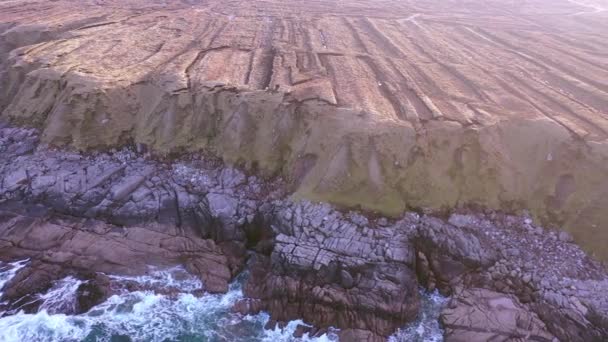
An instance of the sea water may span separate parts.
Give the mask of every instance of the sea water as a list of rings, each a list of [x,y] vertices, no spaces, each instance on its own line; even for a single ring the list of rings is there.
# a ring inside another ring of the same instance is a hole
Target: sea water
[[[307,325],[300,320],[291,321],[283,328],[264,329],[270,318],[268,314],[244,315],[232,312],[231,308],[239,299],[243,298],[242,279],[238,279],[230,285],[229,291],[224,294],[205,294],[197,297],[194,292],[202,288],[202,284],[196,277],[189,275],[180,267],[163,270],[152,270],[148,275],[136,277],[110,276],[114,282],[136,282],[140,291],[120,291],[84,314],[74,315],[61,314],[75,305],[75,292],[83,281],[70,276],[54,283],[46,293],[39,295],[42,302],[37,313],[19,313],[0,317],[0,342],[36,341],[71,342],[81,341],[85,342],[102,341],[114,342],[139,341],[161,342],[230,341],[338,341],[337,330],[333,329],[319,337],[310,337],[306,334],[299,339],[292,336],[298,325]],[[400,330],[388,340],[392,342],[405,341],[441,341],[443,336],[436,318],[445,299],[439,295],[423,293],[423,309],[418,320]],[[0,263],[0,289],[22,268],[26,266],[27,260],[14,263]]]
[[[417,319],[398,331],[387,340],[391,342],[439,342],[443,341],[443,331],[440,326],[438,319],[441,311],[447,302],[447,298],[439,294],[437,290],[430,292],[420,289],[421,301],[421,308]]]

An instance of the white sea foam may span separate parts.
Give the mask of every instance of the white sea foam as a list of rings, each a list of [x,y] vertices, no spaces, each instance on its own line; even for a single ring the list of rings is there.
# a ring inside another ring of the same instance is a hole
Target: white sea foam
[[[207,294],[198,298],[192,293],[202,287],[201,282],[180,267],[163,270],[152,270],[148,275],[135,277],[123,276],[109,276],[116,282],[137,282],[144,290],[117,294],[82,315],[68,315],[57,313],[72,308],[75,302],[75,291],[84,282],[70,276],[56,282],[46,293],[39,296],[43,301],[38,312],[34,314],[20,313],[0,318],[0,341],[11,342],[15,341],[66,342],[86,341],[109,342],[118,338],[133,341],[236,341],[285,342],[316,341],[321,342],[338,341],[335,329],[322,336],[313,338],[306,334],[301,338],[292,337],[298,326],[307,324],[297,319],[281,328],[277,325],[272,329],[264,329],[270,318],[266,313],[244,316],[230,312],[234,303],[243,297],[240,281],[234,282],[227,293],[222,295]],[[389,342],[413,341],[436,342],[443,340],[442,331],[437,320],[440,311],[447,299],[436,293],[426,293],[422,291],[422,309],[419,318],[390,337]],[[0,264],[0,286],[4,285],[22,268],[26,266],[27,260],[8,264]],[[179,295],[169,296],[153,292],[153,289],[179,289]]]
[[[0,262],[0,296],[1,298],[3,293],[2,291],[7,282],[11,280],[17,273],[20,270],[26,266],[29,260],[25,259],[27,260],[23,260],[10,263],[6,263]],[[0,317],[4,315],[5,311],[0,311]],[[5,304],[3,301],[1,304]]]
[[[151,267],[148,274],[139,276],[127,276],[109,275],[110,278],[116,281],[129,281],[137,283],[145,288],[149,288],[178,289],[182,292],[191,292],[198,289],[202,289],[203,285],[199,279],[191,275],[181,267],[178,266],[166,269],[160,269]]]
[[[430,293],[421,290],[420,292],[422,303],[419,317],[415,321],[400,329],[393,335],[389,337],[388,342],[439,342],[443,341],[443,331],[440,326],[438,320],[440,312],[448,299],[440,295],[437,291]]]
[[[228,293],[221,295],[205,295],[197,298],[191,292],[200,288],[202,283],[179,268],[166,270],[156,270],[145,276],[139,277],[112,277],[116,281],[126,281],[137,282],[144,288],[150,287],[179,288],[181,293],[176,296],[167,296],[149,291],[126,292],[111,297],[103,303],[80,315],[50,314],[61,309],[62,301],[73,302],[75,291],[82,282],[71,277],[59,281],[46,293],[40,296],[44,301],[39,312],[32,314],[21,312],[15,315],[0,318],[0,341],[50,341],[97,341],[101,342],[128,336],[131,341],[305,341],[337,341],[335,334],[327,334],[317,338],[304,337],[300,339],[293,338],[293,333],[301,321],[291,321],[285,328],[263,329],[270,317],[264,313],[252,316],[244,316],[231,312],[231,308],[238,299],[243,298],[240,283],[236,282],[231,285]]]
[[[18,271],[25,267],[30,260],[25,259],[27,260],[23,260],[10,263],[0,263],[0,290],[2,290],[5,284],[9,281],[16,275]],[[0,296],[3,294],[0,292]]]
[[[294,320],[289,322],[285,327],[281,328],[277,325],[274,329],[266,329],[262,341],[266,342],[283,341],[315,341],[322,342],[337,341],[338,339],[336,334],[337,330],[332,330],[328,333],[316,338],[310,338],[308,333],[304,334],[301,339],[293,338],[293,334],[299,325],[310,326],[301,320]],[[253,319],[261,319],[264,324],[269,320],[270,316],[264,313],[258,315]]]
[[[40,295],[39,298],[43,301],[40,307],[40,310],[45,310],[50,313],[71,312],[75,310],[76,300],[75,293],[79,286],[84,283],[83,281],[70,276],[65,278],[54,283],[54,286],[45,293]]]

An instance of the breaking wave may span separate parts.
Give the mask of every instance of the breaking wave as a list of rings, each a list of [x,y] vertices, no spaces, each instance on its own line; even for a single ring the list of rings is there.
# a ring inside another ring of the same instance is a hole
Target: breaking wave
[[[420,290],[422,300],[420,313],[416,321],[409,324],[404,328],[398,330],[393,336],[389,337],[389,342],[439,342],[443,341],[443,331],[440,326],[438,319],[441,311],[448,299],[442,296],[436,291],[430,293],[423,290]]]
[[[179,267],[166,270],[153,270],[149,275],[136,277],[120,276],[109,276],[116,282],[136,282],[142,290],[130,292],[126,290],[109,298],[86,313],[77,315],[62,314],[74,306],[76,291],[83,281],[69,276],[57,282],[45,293],[38,296],[43,301],[37,313],[20,313],[0,318],[0,341],[96,342],[133,341],[184,342],[189,341],[258,341],[263,342],[294,341],[338,341],[336,330],[331,330],[326,334],[319,337],[310,337],[305,333],[300,339],[292,336],[299,325],[307,325],[300,320],[292,321],[282,328],[264,329],[270,319],[267,313],[246,316],[230,311],[236,301],[243,298],[242,279],[234,282],[225,295],[208,294],[198,297],[193,293],[202,288],[201,282]],[[436,294],[424,294],[423,311],[418,321],[397,332],[389,341],[442,341],[441,332],[436,318],[444,299]],[[0,289],[22,268],[27,265],[27,260],[9,264],[0,264]],[[158,288],[171,291],[153,291]]]
[[[30,260],[21,260],[23,261],[18,261],[10,263],[0,263],[0,295],[2,295],[1,291],[5,284],[9,281],[16,275],[18,271],[25,267]]]
[[[240,281],[233,283],[227,293],[222,295],[206,294],[199,298],[192,293],[202,287],[201,282],[178,267],[168,270],[156,270],[146,276],[134,277],[110,276],[116,281],[135,282],[143,288],[161,287],[166,289],[177,288],[180,292],[174,295],[159,294],[151,290],[124,292],[111,297],[103,303],[96,306],[86,313],[78,315],[67,315],[58,313],[74,303],[76,290],[82,281],[69,276],[55,283],[49,291],[39,297],[44,301],[37,313],[29,314],[23,312],[0,318],[0,341],[87,341],[160,341],[164,342],[175,341],[333,341],[338,339],[333,332],[313,339],[305,335],[300,339],[292,336],[298,325],[305,323],[298,320],[290,322],[284,328],[264,329],[269,319],[267,314],[250,315],[246,316],[231,312],[231,308],[237,300],[243,298]],[[18,267],[24,267],[24,262],[6,267],[0,274],[1,286],[15,275]]]

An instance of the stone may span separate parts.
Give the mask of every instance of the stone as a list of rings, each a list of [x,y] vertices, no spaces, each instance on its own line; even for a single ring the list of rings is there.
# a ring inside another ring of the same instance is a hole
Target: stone
[[[56,182],[56,177],[54,176],[37,176],[32,182],[32,188],[36,190],[43,189],[47,188],[54,185]]]
[[[372,247],[364,242],[362,230],[350,229],[347,235],[340,229],[330,229],[330,227],[354,227],[349,219],[336,212],[328,212],[326,207],[312,206],[301,208],[299,215],[310,224],[304,226],[304,231],[315,232],[323,231],[325,238],[309,238],[297,231],[281,228],[284,216],[279,209],[270,219],[277,235],[274,250],[269,258],[258,257],[256,262],[251,266],[250,277],[244,288],[245,296],[261,300],[263,310],[271,311],[276,320],[285,321],[300,318],[320,328],[332,327],[332,322],[340,322],[336,328],[357,330],[366,336],[387,337],[400,327],[401,323],[412,319],[416,316],[419,305],[418,292],[414,273],[402,263],[379,256],[377,261],[367,257]],[[401,236],[397,234],[380,236],[382,243],[373,243],[384,246],[389,240]],[[370,313],[369,304],[381,311],[380,316]],[[336,312],[333,307],[341,307]],[[406,242],[404,248],[409,248]]]
[[[101,303],[107,299],[111,292],[110,287],[110,280],[104,274],[98,274],[92,279],[90,279],[79,286],[76,291],[77,305],[76,313],[84,313],[88,311],[93,307]]]
[[[466,227],[466,226],[471,224],[473,220],[472,216],[457,214],[453,214],[449,217],[448,222],[451,224],[458,227]]]
[[[346,329],[339,332],[339,337],[341,341],[364,342],[385,342],[385,338],[377,335],[369,331],[357,329]]]
[[[440,320],[445,330],[445,341],[504,341],[518,339],[545,341],[553,340],[554,336],[548,332],[544,323],[515,297],[483,289],[472,289],[464,291],[457,296],[451,299],[446,308],[441,312]]]
[[[232,188],[242,184],[246,181],[245,175],[239,171],[233,168],[226,168],[221,171],[220,176],[220,182],[224,188]]]
[[[77,302],[76,313],[84,312],[103,301],[112,294],[109,288],[109,279],[100,273],[137,275],[146,273],[149,265],[177,265],[182,263],[202,279],[206,289],[210,292],[226,292],[232,276],[229,267],[229,261],[222,250],[212,240],[205,240],[193,235],[188,237],[176,236],[170,228],[149,227],[145,228],[131,227],[124,233],[118,233],[120,228],[104,222],[79,220],[69,216],[61,217],[52,216],[52,211],[33,217],[27,206],[12,206],[9,202],[0,204],[0,216],[13,222],[10,226],[0,224],[0,237],[14,243],[2,249],[1,256],[14,255],[20,258],[30,258],[30,264],[23,270],[4,288],[2,300],[8,300],[8,307],[25,295],[34,295],[48,288],[52,282],[69,275],[88,281],[79,286],[76,294]]]
[[[353,287],[354,286],[354,282],[353,278],[349,272],[345,270],[341,270],[340,274],[341,282],[344,288],[349,289]]]
[[[245,315],[252,314],[256,314],[260,311],[261,303],[259,300],[246,298],[238,300],[231,309],[233,311]]]
[[[310,326],[299,324],[298,324],[293,334],[293,337],[297,338],[301,338],[305,335],[303,334],[308,334],[312,331],[312,327]]]
[[[119,184],[115,185],[111,191],[111,199],[115,201],[120,201],[124,199],[128,196],[140,186],[145,180],[145,176],[130,176],[124,180]]]
[[[2,180],[2,184],[3,188],[7,191],[14,191],[20,186],[28,182],[28,178],[27,171],[21,168],[5,176]]]
[[[303,319],[323,331],[332,326],[339,328],[346,336],[383,339],[418,316],[420,306],[419,285],[458,298],[471,289],[484,289],[508,298],[525,319],[537,316],[553,336],[566,341],[606,340],[608,310],[606,271],[575,244],[558,239],[548,240],[547,234],[532,235],[521,217],[490,211],[462,210],[447,220],[441,216],[408,213],[379,225],[381,218],[356,211],[346,212],[329,205],[295,201],[282,179],[243,178],[228,171],[219,182],[224,165],[205,159],[169,161],[142,160],[130,153],[118,149],[114,155],[93,152],[85,157],[75,157],[60,150],[47,150],[40,146],[30,154],[14,157],[14,149],[0,149],[0,159],[15,161],[0,166],[0,178],[28,169],[29,180],[19,185],[18,196],[4,188],[0,189],[0,259],[30,257],[36,263],[7,286],[5,298],[9,306],[24,295],[34,296],[59,277],[70,275],[85,279],[95,279],[90,272],[142,274],[148,265],[180,264],[202,280],[206,291],[220,293],[228,290],[228,283],[247,266],[252,274],[242,289],[252,302],[243,311],[267,311],[276,321]],[[96,289],[81,289],[82,308],[93,305],[107,295],[101,282]],[[154,182],[144,182],[135,187],[131,181],[150,170],[154,170]],[[15,134],[0,130],[0,136]],[[14,143],[2,139],[1,146]],[[502,314],[493,313],[488,316],[500,318]],[[36,310],[34,302],[27,310]],[[23,132],[20,127],[10,132]]]
[[[238,200],[228,195],[224,194],[211,193],[206,196],[207,201],[208,200],[210,212],[213,216],[217,218],[228,220],[232,219],[236,214]]]

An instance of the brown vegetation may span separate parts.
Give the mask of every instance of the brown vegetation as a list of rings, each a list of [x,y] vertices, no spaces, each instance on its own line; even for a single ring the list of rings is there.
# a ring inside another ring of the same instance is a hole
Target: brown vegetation
[[[158,153],[208,150],[227,160],[257,167],[269,174],[298,175],[296,196],[396,214],[408,207],[439,209],[474,204],[505,210],[528,209],[538,218],[567,228],[582,245],[605,256],[608,234],[601,228],[608,223],[608,44],[608,6],[605,2],[551,1],[274,1],[40,1],[0,0],[0,109],[3,117],[43,128],[43,142],[56,145],[70,145],[80,149],[104,148],[130,142],[145,145]]]

